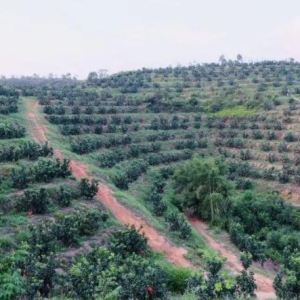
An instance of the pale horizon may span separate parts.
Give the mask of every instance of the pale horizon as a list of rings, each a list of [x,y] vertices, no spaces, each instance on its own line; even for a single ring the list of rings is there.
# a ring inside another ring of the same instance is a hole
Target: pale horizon
[[[300,4],[297,0],[278,1],[264,0],[244,1],[230,0],[226,1],[180,0],[127,0],[98,1],[94,0],[55,0],[43,1],[0,0],[0,35],[2,39],[0,50],[1,69],[0,74],[8,77],[37,74],[47,77],[49,73],[58,75],[69,73],[81,79],[85,79],[89,72],[107,68],[109,74],[124,71],[146,68],[153,68],[200,63],[217,62],[222,53],[228,59],[234,60],[237,54],[241,54],[245,61],[276,60],[285,60],[291,58],[300,61]]]

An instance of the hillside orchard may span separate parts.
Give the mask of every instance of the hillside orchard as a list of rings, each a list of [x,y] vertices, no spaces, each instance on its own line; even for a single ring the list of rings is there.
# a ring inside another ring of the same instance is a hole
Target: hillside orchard
[[[262,265],[268,260],[281,266],[279,272],[270,274],[277,297],[281,299],[296,299],[300,298],[299,281],[300,216],[298,195],[300,180],[300,64],[294,61],[266,61],[244,64],[240,58],[234,61],[224,59],[219,63],[202,64],[122,72],[108,77],[92,71],[84,82],[70,77],[48,79],[36,77],[0,78],[0,299],[163,299],[248,299],[255,296],[257,286],[251,265],[254,260]],[[173,265],[151,250],[150,243],[142,229],[129,224],[120,224],[101,202],[98,195],[102,185],[111,185],[122,203],[177,245],[187,247],[194,270]],[[240,254],[241,273],[234,275],[223,268],[226,264],[218,254],[212,252],[193,227],[186,215],[192,215],[227,233]],[[26,115],[34,102],[39,106],[31,112],[47,130],[48,141],[39,142],[35,139],[32,120]],[[76,179],[71,166],[74,159],[90,167],[93,177]],[[55,155],[57,147],[64,155]]]

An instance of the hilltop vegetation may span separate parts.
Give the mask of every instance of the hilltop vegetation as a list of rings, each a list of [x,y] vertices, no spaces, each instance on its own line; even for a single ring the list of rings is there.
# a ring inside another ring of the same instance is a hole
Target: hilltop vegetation
[[[179,161],[191,158],[193,152],[199,152],[203,155],[222,156],[227,160],[232,170],[232,177],[241,189],[245,189],[256,184],[263,189],[267,185],[278,190],[292,190],[292,185],[299,184],[298,155],[298,103],[296,95],[300,93],[299,80],[299,64],[294,62],[266,62],[247,64],[239,60],[234,62],[222,60],[222,64],[210,64],[160,69],[144,69],[134,72],[127,72],[107,77],[103,74],[91,73],[84,84],[56,88],[49,85],[37,86],[34,95],[38,97],[48,121],[56,125],[63,136],[70,136],[70,150],[76,153],[91,156],[100,167],[110,169],[109,175],[117,186],[127,187],[128,183],[139,176],[128,176],[126,162],[135,161],[137,174],[145,172],[150,167]],[[120,168],[125,171],[123,175],[114,176]],[[21,86],[23,93],[28,94],[26,86]],[[138,159],[144,159],[141,166]],[[127,179],[122,183],[122,176]]]
[[[227,61],[224,57],[217,63],[140,70],[120,73],[110,76],[102,72],[91,72],[85,81],[75,80],[69,75],[62,79],[29,77],[0,80],[0,180],[1,240],[0,299],[13,299],[24,294],[29,299],[62,295],[74,299],[166,299],[186,293],[196,299],[253,297],[256,287],[250,266],[253,259],[263,264],[267,259],[282,264],[284,273],[277,276],[274,283],[277,295],[283,299],[299,297],[298,250],[300,246],[299,226],[298,191],[300,183],[300,135],[299,126],[300,64],[294,61],[267,61],[245,64],[240,55],[236,61]],[[188,256],[200,271],[194,272],[172,266],[150,250],[141,229],[121,225],[97,199],[99,182],[111,185],[122,202],[177,245],[185,245],[189,252]],[[207,247],[186,216],[192,214],[229,233],[230,239],[242,253],[241,260],[244,270],[237,276],[221,272],[223,261]],[[37,142],[26,112],[38,101],[38,121],[47,128],[49,141]],[[90,168],[94,179],[88,178],[77,179],[70,165],[74,158]],[[203,270],[208,272],[209,276],[203,276]]]

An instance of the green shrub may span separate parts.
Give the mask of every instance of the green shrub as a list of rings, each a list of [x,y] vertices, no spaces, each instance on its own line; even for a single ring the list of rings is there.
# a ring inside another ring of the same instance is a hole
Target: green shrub
[[[12,238],[8,236],[4,236],[0,237],[0,253],[2,249],[2,251],[7,251],[13,247],[15,246],[15,244]]]
[[[98,191],[98,187],[99,183],[96,179],[92,179],[90,182],[87,178],[82,178],[79,184],[79,187],[80,195],[84,197],[88,200],[90,200],[94,198]]]
[[[193,272],[191,269],[182,267],[169,266],[163,269],[167,272],[167,276],[169,281],[168,287],[171,292],[183,294],[185,291],[187,287],[187,280],[192,276]]]
[[[110,239],[110,250],[117,253],[123,257],[125,257],[133,253],[140,254],[146,253],[147,249],[147,239],[144,234],[145,233],[141,233],[142,227],[137,230],[134,225],[127,225],[125,229],[120,231],[116,231],[111,234]]]

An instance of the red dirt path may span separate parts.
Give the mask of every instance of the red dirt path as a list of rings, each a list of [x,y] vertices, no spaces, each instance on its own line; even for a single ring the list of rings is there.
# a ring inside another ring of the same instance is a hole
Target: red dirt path
[[[113,191],[107,186],[101,183],[97,196],[114,215],[118,220],[124,224],[133,224],[138,228],[142,226],[142,230],[147,238],[150,246],[156,251],[163,252],[167,259],[175,265],[192,268],[196,268],[184,257],[187,253],[187,250],[182,247],[176,247],[165,237],[148,224],[140,217],[134,214],[131,210],[119,203],[113,195]],[[197,219],[189,217],[189,222],[203,235],[211,247],[227,259],[226,264],[229,269],[234,273],[237,273],[242,270],[242,267],[237,256],[228,250],[220,243],[213,239],[208,230],[207,224]],[[46,130],[42,125],[38,123],[36,116],[38,112],[38,104],[36,101],[32,106],[31,110],[28,114],[28,117],[31,122],[30,127],[31,133],[35,141],[40,142],[46,142]],[[272,284],[272,280],[260,274],[255,274],[256,283],[258,288],[256,292],[258,299],[265,299],[276,298]],[[88,173],[88,167],[79,161],[71,160],[70,165],[74,174],[78,179],[83,178],[91,178]],[[54,153],[56,157],[62,158],[64,156],[59,149],[55,149]]]
[[[113,195],[113,191],[105,185],[101,183],[97,196],[114,215],[118,220],[124,224],[133,224],[137,228],[142,227],[142,231],[148,239],[149,246],[156,251],[163,252],[168,260],[176,265],[191,268],[196,268],[184,257],[187,253],[186,248],[175,246],[164,236],[148,224],[142,218],[137,216],[129,209],[119,203]],[[46,135],[46,129],[38,121],[36,116],[38,113],[38,104],[36,101],[31,107],[28,113],[28,117],[30,121],[30,130],[34,140],[37,142],[44,142],[47,140]],[[71,160],[70,165],[73,173],[78,179],[83,178],[91,178],[88,173],[88,167],[79,161]],[[59,149],[55,149],[54,153],[56,157],[62,158],[64,156]]]
[[[39,124],[35,115],[38,106],[38,102],[35,102],[31,107],[30,112],[28,112],[28,117],[30,121],[30,127],[32,136],[35,142],[43,142],[47,141],[47,139],[45,133],[45,128],[43,128],[43,126]]]
[[[188,217],[190,223],[196,228],[198,232],[200,232],[202,236],[204,236],[207,241],[211,247],[218,252],[227,259],[226,263],[225,263],[229,270],[236,274],[240,272],[243,268],[237,256],[226,248],[222,243],[220,243],[213,238],[206,223],[196,218]],[[260,274],[256,273],[254,276],[256,281],[257,289],[256,293],[258,299],[272,299],[276,298],[274,289],[272,279],[266,277]]]

